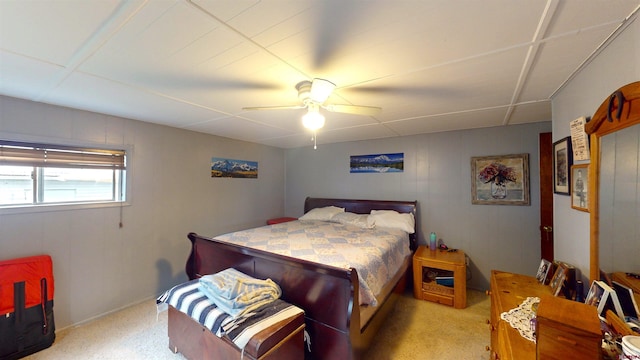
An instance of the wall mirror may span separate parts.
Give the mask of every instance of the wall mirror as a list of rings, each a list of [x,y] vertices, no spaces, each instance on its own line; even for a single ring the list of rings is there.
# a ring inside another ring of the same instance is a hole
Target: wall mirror
[[[620,272],[640,272],[640,121],[640,82],[634,82],[620,88],[602,103],[585,127],[585,131],[590,134],[591,156],[590,160],[588,185],[590,221],[590,281],[599,280],[601,268],[605,273]]]

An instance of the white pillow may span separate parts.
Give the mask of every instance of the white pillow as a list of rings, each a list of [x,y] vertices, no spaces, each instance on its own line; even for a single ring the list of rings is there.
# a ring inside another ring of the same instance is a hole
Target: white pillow
[[[348,212],[342,212],[337,214],[332,217],[331,221],[343,224],[354,225],[358,227],[366,229],[369,228],[373,228],[374,224],[368,222],[369,214],[359,214]]]
[[[326,206],[328,207],[316,208],[311,210],[302,216],[297,219],[302,220],[311,220],[330,221],[333,216],[344,211],[346,209],[342,208],[333,206]]]
[[[371,214],[369,219],[373,222],[376,227],[383,227],[399,229],[411,234],[415,233],[415,221],[414,217],[412,213],[399,213],[393,210],[372,210]]]

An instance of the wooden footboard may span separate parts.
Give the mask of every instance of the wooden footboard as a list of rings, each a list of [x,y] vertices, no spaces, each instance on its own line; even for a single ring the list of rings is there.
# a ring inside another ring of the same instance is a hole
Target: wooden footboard
[[[186,270],[190,279],[217,272],[231,267],[257,278],[269,278],[278,283],[283,292],[282,299],[305,310],[306,328],[312,339],[311,345],[314,358],[321,359],[341,358],[346,359],[350,357],[336,356],[351,353],[350,330],[351,324],[359,325],[359,311],[354,311],[354,304],[358,305],[358,279],[355,270],[345,270],[308,262],[258,250],[221,242],[191,232],[188,236],[192,243],[192,251],[187,263]]]
[[[410,255],[401,270],[402,274],[391,294],[381,302],[377,311],[366,324],[361,324],[359,306],[359,288],[358,275],[355,269],[347,270],[223,242],[191,232],[188,236],[192,244],[192,249],[186,265],[186,272],[190,279],[218,272],[231,267],[257,278],[269,278],[278,283],[282,290],[282,299],[305,310],[305,330],[309,333],[311,340],[311,359],[359,359],[367,348],[388,313],[392,310],[398,293],[402,293],[406,286],[406,275],[410,262]],[[314,199],[308,198],[305,204],[305,212],[312,208],[329,204],[344,207],[350,212],[367,213],[372,209],[395,209],[401,212],[416,213],[416,202],[402,202],[359,200]],[[413,235],[408,246],[412,249],[417,237]]]

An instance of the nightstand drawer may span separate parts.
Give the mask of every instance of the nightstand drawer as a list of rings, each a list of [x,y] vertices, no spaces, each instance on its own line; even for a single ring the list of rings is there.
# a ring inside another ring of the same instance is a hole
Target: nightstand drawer
[[[422,300],[426,300],[450,306],[454,306],[454,300],[453,296],[440,295],[435,293],[423,291],[422,294]]]

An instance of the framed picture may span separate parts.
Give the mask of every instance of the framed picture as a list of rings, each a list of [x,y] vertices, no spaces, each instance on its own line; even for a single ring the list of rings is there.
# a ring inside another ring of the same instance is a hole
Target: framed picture
[[[230,159],[226,158],[212,157],[211,162],[211,178],[250,178],[254,179],[258,178],[258,162],[254,161],[240,160]]]
[[[588,175],[588,164],[582,164],[580,165],[575,165],[571,166],[571,204],[572,208],[582,211],[588,212],[588,195],[587,191]]]
[[[385,154],[351,155],[350,157],[350,173],[395,173],[404,171],[404,153],[389,153]]]
[[[568,270],[563,266],[559,265],[556,270],[551,280],[549,285],[551,286],[553,295],[556,296],[560,295],[562,289],[565,283],[568,274]]]
[[[543,259],[542,258],[537,272],[536,277],[539,283],[544,284],[545,284],[549,273],[551,268],[552,268],[552,264],[550,261]]]
[[[553,165],[554,193],[565,195],[570,195],[570,169],[573,162],[573,156],[571,146],[571,137],[566,137],[558,141],[553,144]]]
[[[568,299],[573,300],[576,294],[575,290],[576,276],[576,271],[574,266],[568,263],[561,261],[555,261],[556,268],[549,285],[551,286],[553,295],[557,296],[561,295]]]
[[[473,157],[471,159],[472,204],[493,205],[530,205],[529,184],[529,154],[514,154],[510,155],[501,155],[495,156]]]
[[[604,321],[606,318],[606,312],[610,310],[619,316],[624,316],[621,306],[616,293],[610,286],[601,281],[594,281],[591,286],[585,301],[586,304],[596,306],[599,317]]]
[[[640,311],[637,304],[635,300],[635,296],[632,289],[620,283],[613,281],[611,288],[615,291],[621,307],[624,317],[630,317],[638,319],[639,317]]]

